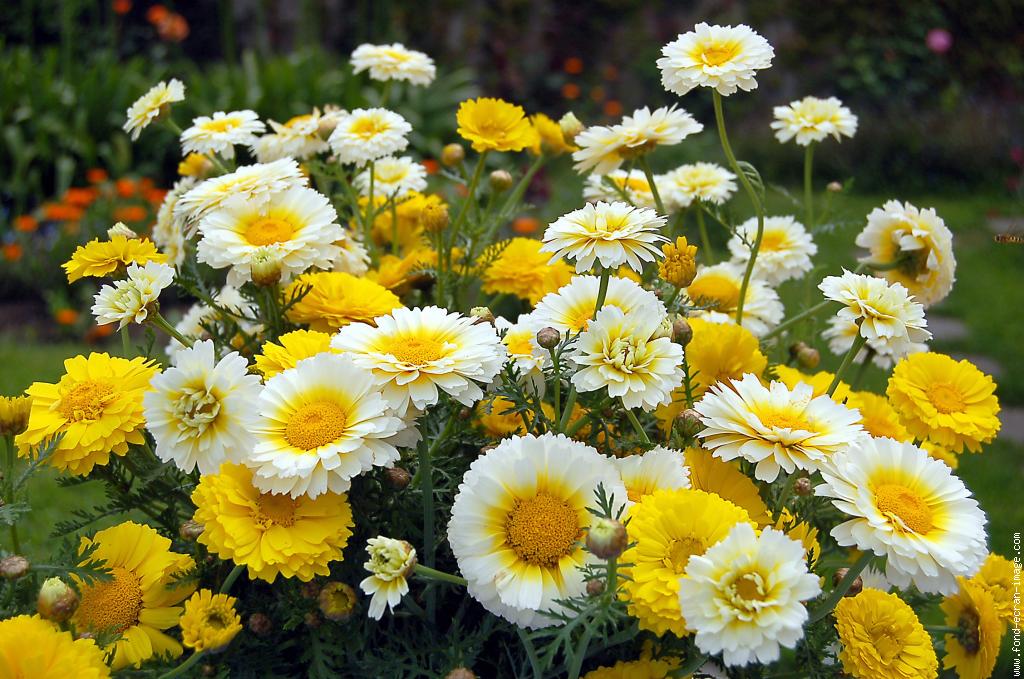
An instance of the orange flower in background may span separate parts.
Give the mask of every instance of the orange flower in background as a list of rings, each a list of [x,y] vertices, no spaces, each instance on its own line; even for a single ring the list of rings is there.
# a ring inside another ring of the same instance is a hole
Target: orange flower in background
[[[605,102],[603,106],[603,111],[606,116],[615,118],[621,116],[623,113],[623,105],[617,100],[612,99]]]
[[[86,177],[87,181],[93,184],[101,183],[107,180],[109,175],[103,168],[89,168],[86,173]]]
[[[565,83],[560,90],[563,98],[571,100],[579,98],[581,91],[580,87],[574,83]]]
[[[576,75],[582,73],[584,65],[583,61],[578,57],[569,57],[564,61],[563,69],[567,74]]]
[[[18,261],[23,256],[23,248],[18,243],[11,243],[3,246],[3,255],[6,260],[12,262]]]
[[[115,186],[118,195],[125,198],[132,197],[137,192],[137,185],[135,181],[129,178],[121,178],[116,181]]]
[[[104,325],[94,325],[88,329],[84,335],[84,340],[88,343],[93,344],[109,336],[115,332],[115,324],[108,324]]]
[[[155,187],[153,180],[147,177],[144,177],[139,180],[137,184],[139,193],[145,193],[151,190]]]
[[[169,10],[165,6],[158,4],[149,7],[146,13],[146,20],[150,23],[154,25],[158,24],[165,20],[170,14]]]
[[[79,314],[76,310],[69,308],[61,308],[54,313],[54,319],[59,325],[66,326],[74,325],[78,320]]]
[[[522,216],[515,219],[512,224],[512,231],[517,234],[522,235],[529,235],[535,233],[539,230],[540,226],[539,220],[533,217],[526,216]]]
[[[38,220],[34,217],[30,215],[20,215],[14,221],[14,226],[17,231],[25,233],[34,232],[38,227]]]
[[[146,200],[155,205],[158,206],[162,203],[168,192],[168,189],[150,188],[143,193]]]
[[[119,207],[114,210],[114,217],[115,221],[128,222],[138,222],[143,221],[148,217],[148,212],[144,207],[135,205]]]
[[[84,211],[82,208],[74,205],[59,203],[48,203],[43,206],[44,219],[55,221],[67,221],[72,222],[77,221],[82,218]]]
[[[180,14],[176,13],[172,13],[156,24],[158,34],[161,39],[168,42],[181,42],[189,35],[190,29],[187,20]]]
[[[602,86],[598,86],[593,88],[590,92],[590,98],[595,102],[599,103],[604,101],[606,97],[606,91]]]
[[[608,65],[603,68],[602,72],[602,76],[605,80],[612,81],[618,80],[619,76],[619,71],[617,67],[613,65]]]
[[[440,169],[440,166],[437,160],[431,159],[425,159],[420,162],[426,170],[428,175],[432,175],[437,174]]]
[[[98,196],[98,190],[92,187],[71,187],[66,190],[62,202],[72,205],[83,208],[87,207],[95,201]]]
[[[115,13],[119,15],[124,15],[131,11],[132,7],[132,3],[131,0],[113,0],[112,4],[112,8]]]

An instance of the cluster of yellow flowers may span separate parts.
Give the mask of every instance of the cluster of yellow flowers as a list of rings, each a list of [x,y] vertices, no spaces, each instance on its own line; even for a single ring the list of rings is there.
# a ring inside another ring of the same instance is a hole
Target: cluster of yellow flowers
[[[722,97],[753,89],[775,54],[765,39],[746,26],[701,25],[664,47],[658,66],[669,93],[710,88],[727,167],[699,162],[655,176],[649,158],[705,127],[679,106],[639,109],[615,125],[586,127],[570,113],[558,121],[492,97],[464,101],[455,115],[458,133],[478,155],[472,164],[459,143],[444,148],[445,176],[432,177],[406,152],[412,125],[386,104],[349,111],[329,106],[268,127],[253,111],[216,112],[179,133],[187,157],[149,238],[117,230],[80,248],[65,266],[69,279],[110,278],[92,308],[100,323],[146,324],[170,335],[169,358],[98,353],[68,359],[59,382],[32,384],[27,401],[0,402],[0,419],[24,459],[46,450],[45,464],[74,476],[152,455],[190,479],[190,529],[206,553],[235,566],[218,595],[184,576],[197,561],[151,527],[128,521],[81,540],[82,566],[101,564],[110,578],[77,581],[78,607],[60,623],[91,636],[77,639],[36,615],[0,621],[0,674],[17,676],[45,661],[53,676],[93,676],[194,650],[192,658],[226,649],[242,626],[228,589],[243,569],[251,580],[322,579],[367,551],[366,576],[359,584],[374,620],[402,605],[414,577],[458,585],[487,612],[520,628],[525,645],[580,616],[634,621],[638,631],[618,642],[617,663],[593,669],[586,677],[729,676],[734,667],[774,664],[800,646],[800,661],[836,666],[857,679],[937,677],[939,659],[965,679],[990,677],[1011,609],[1013,568],[986,548],[986,517],[954,470],[963,451],[979,452],[1000,430],[994,382],[972,364],[929,351],[925,308],[948,296],[956,276],[951,233],[935,212],[892,201],[872,212],[856,242],[868,252],[854,270],[823,278],[819,304],[785,310],[778,286],[810,275],[816,251],[813,183],[806,187],[803,224],[793,215],[769,216],[727,139]],[[567,154],[587,177],[584,204],[548,224],[541,238],[500,236],[540,166]],[[409,485],[413,465],[423,504],[423,534],[366,537],[367,526],[387,525],[390,509],[368,518],[353,500],[367,477]],[[856,117],[837,100],[810,97],[775,110],[776,137],[808,147],[856,133]],[[397,45],[363,45],[352,57],[355,70],[377,80],[425,87],[435,76],[430,57]],[[160,83],[131,107],[126,131],[167,123],[184,85]],[[835,372],[815,372],[821,355],[795,335],[803,319],[827,313],[826,343],[842,359]],[[353,586],[333,581],[320,592],[325,617],[345,621],[359,604]],[[175,326],[163,316],[157,299],[172,283],[200,299]],[[949,632],[934,641],[909,603],[940,597]],[[437,569],[436,501],[444,504],[454,574]],[[756,214],[738,225],[716,209],[736,193],[739,180]],[[455,459],[456,485],[434,488],[441,450],[462,447],[473,454]],[[891,372],[884,395],[859,388],[870,363]],[[716,261],[707,222],[727,228],[729,261]],[[588,631],[567,664],[576,679],[587,665]],[[513,177],[520,151],[534,157],[520,180]],[[200,262],[218,277],[196,285]],[[259,162],[235,164],[244,148]]]

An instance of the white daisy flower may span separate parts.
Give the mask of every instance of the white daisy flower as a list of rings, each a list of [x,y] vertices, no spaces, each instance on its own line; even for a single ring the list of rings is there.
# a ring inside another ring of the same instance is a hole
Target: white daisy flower
[[[358,74],[368,70],[371,79],[379,81],[406,81],[414,85],[427,86],[433,81],[436,75],[436,69],[433,60],[424,53],[409,49],[398,42],[388,45],[379,45],[363,44],[357,47],[351,56],[354,73]]]
[[[191,177],[184,177],[176,182],[166,195],[158,210],[155,223],[152,229],[152,240],[164,254],[168,256],[168,261],[177,268],[183,263],[185,255],[185,225],[181,215],[175,213],[174,208],[181,196],[195,186],[196,180]]]
[[[544,234],[541,252],[553,252],[552,263],[561,258],[568,260],[576,259],[576,273],[588,272],[597,260],[603,268],[613,270],[625,264],[640,274],[645,262],[652,262],[663,255],[659,245],[669,240],[659,233],[667,220],[649,209],[633,207],[623,202],[604,203],[598,202],[566,214],[549,225]]]
[[[373,193],[375,197],[389,198],[403,195],[409,192],[422,192],[427,188],[426,169],[422,164],[409,157],[384,157],[373,163]],[[354,184],[361,197],[368,197],[370,190],[370,172],[368,168],[361,172],[355,177]]]
[[[261,389],[260,377],[248,373],[248,362],[234,351],[217,361],[213,341],[206,339],[176,353],[173,367],[153,377],[150,390],[144,396],[143,402],[147,428],[156,440],[156,455],[165,462],[171,462],[185,473],[190,473],[198,466],[201,474],[215,474],[224,461],[240,462],[253,447],[254,438],[251,432],[257,420],[252,404],[258,399]]]
[[[643,172],[636,170],[629,172],[619,169],[604,175],[590,174],[585,181],[583,193],[584,200],[591,203],[621,201],[624,194],[628,198],[628,202],[634,206],[654,209],[655,205],[653,194],[650,185]],[[660,194],[662,186],[657,175],[655,179]]]
[[[257,136],[265,131],[265,126],[254,111],[248,110],[227,112],[217,111],[211,116],[200,116],[193,119],[192,126],[184,130],[181,135],[183,155],[191,153],[208,154],[218,154],[227,159],[232,159],[235,155],[234,145],[250,146],[255,143]]]
[[[909,295],[907,289],[898,283],[890,284],[883,279],[844,270],[843,276],[827,276],[818,287],[829,298],[845,305],[837,314],[839,318],[859,324],[859,335],[898,358],[905,356],[914,343],[922,343],[931,338],[931,333],[925,329],[927,325],[922,305]]]
[[[722,263],[711,266],[699,267],[695,279],[687,289],[688,296],[694,304],[707,307],[705,311],[698,312],[698,316],[717,322],[710,312],[715,312],[734,318],[739,300],[744,272],[742,268],[732,263]],[[777,292],[761,279],[752,276],[749,282],[746,292],[742,325],[758,338],[764,335],[783,319],[784,309]]]
[[[647,107],[637,110],[630,116],[625,116],[619,126],[626,135],[626,147],[632,149],[652,150],[656,146],[666,146],[678,144],[687,137],[703,130],[703,125],[695,120],[689,113],[674,106],[662,107],[652,111]]]
[[[679,35],[677,39],[661,48],[663,56],[656,62],[662,74],[662,83],[666,90],[682,96],[698,86],[715,88],[723,97],[733,94],[738,90],[751,91],[757,87],[756,71],[770,67],[775,51],[764,38],[745,25],[731,26],[709,25],[703,22],[696,25],[693,31]]]
[[[952,235],[942,219],[933,208],[919,209],[912,204],[891,200],[869,213],[866,228],[857,236],[856,244],[869,250],[870,254],[861,261],[887,265],[899,262],[903,263],[897,268],[879,271],[877,275],[889,281],[902,284],[923,306],[928,307],[944,299],[950,292],[955,281],[956,262],[953,250]]]
[[[779,142],[785,143],[795,138],[796,143],[803,146],[822,141],[830,135],[837,141],[841,141],[841,136],[854,137],[858,123],[857,117],[835,97],[825,99],[809,96],[785,106],[774,107],[774,120],[770,127],[775,130],[775,135]]]
[[[754,274],[774,286],[787,280],[799,278],[812,269],[811,257],[817,253],[817,247],[805,227],[792,216],[765,217],[763,234],[754,269]],[[742,267],[746,267],[757,232],[757,218],[753,217],[738,225],[735,234],[728,242],[728,247],[733,256],[733,262]]]
[[[347,273],[357,276],[363,276],[369,270],[370,260],[369,253],[359,237],[345,228],[345,237],[335,243],[340,249],[340,253],[335,260],[332,271]]]
[[[199,230],[202,236],[197,249],[197,260],[216,268],[230,267],[227,284],[238,287],[251,279],[251,258],[258,248],[270,247],[280,256],[283,283],[313,266],[329,270],[341,251],[335,242],[345,238],[345,232],[337,222],[337,215],[329,200],[315,190],[303,187],[294,187],[282,193],[275,194],[265,206],[237,199],[228,200],[220,208],[205,215],[199,223]]]
[[[595,276],[574,276],[571,281],[557,291],[544,296],[530,315],[536,330],[546,327],[553,327],[561,333],[575,335],[585,329],[593,319],[600,286],[599,278]],[[616,307],[627,313],[650,313],[662,318],[668,313],[664,305],[654,293],[644,289],[632,280],[615,276],[609,278],[607,293],[602,308]]]
[[[574,143],[579,149],[573,152],[574,168],[581,173],[591,172],[596,175],[602,175],[607,174],[619,168],[624,160],[629,136],[626,130],[619,126],[610,127],[606,126],[592,126],[585,129],[575,137]]]
[[[127,268],[127,277],[105,286],[95,295],[92,310],[98,325],[117,323],[119,331],[130,322],[143,323],[148,318],[151,305],[157,301],[161,292],[172,283],[174,276],[174,269],[166,264],[149,261],[142,267],[136,264],[130,264]]]
[[[536,339],[538,328],[532,316],[523,313],[514,324],[502,317],[497,317],[494,324],[508,353],[508,361],[514,363],[522,379],[531,381],[537,394],[543,395],[545,383],[543,368],[552,362],[550,353],[537,344]]]
[[[841,546],[852,546],[887,558],[885,579],[902,590],[912,584],[924,593],[952,594],[958,590],[957,577],[973,577],[988,555],[985,526],[987,519],[970,492],[945,464],[914,445],[885,438],[863,438],[834,457],[828,467],[822,470],[823,484],[815,488],[815,495],[831,498],[838,509],[852,518],[832,529],[831,534]]]
[[[382,108],[370,109],[357,109],[347,114],[340,115],[337,124],[328,141],[332,150],[342,164],[353,164],[361,166],[370,161],[396,154],[406,148],[408,143],[406,136],[413,128],[401,115]]]
[[[314,498],[323,493],[343,493],[349,489],[352,478],[376,466],[390,467],[401,457],[392,439],[407,426],[388,406],[370,372],[355,365],[349,357],[324,352],[299,362],[296,367],[279,373],[267,381],[258,401],[259,422],[253,427],[257,444],[244,463],[254,469],[253,484],[262,491]]]
[[[810,617],[803,603],[821,593],[818,576],[808,572],[801,543],[770,527],[764,528],[758,536],[751,524],[737,523],[726,537],[701,555],[691,556],[686,569],[686,577],[679,581],[680,608],[685,611],[687,628],[696,632],[695,643],[706,654],[722,654],[725,666],[743,666],[754,662],[768,664],[780,659],[780,648],[794,648],[804,635],[803,626]]]
[[[274,194],[286,191],[291,188],[307,186],[307,180],[294,159],[286,158],[271,163],[242,166],[233,172],[206,180],[185,192],[176,203],[173,209],[175,216],[190,224],[194,224],[207,213],[221,206],[224,201],[237,197],[259,207],[265,206]]]
[[[598,560],[583,548],[583,538],[594,517],[587,508],[595,506],[595,492],[600,484],[617,506],[625,503],[627,493],[611,460],[589,446],[550,432],[541,436],[511,436],[475,460],[463,479],[453,504],[447,535],[470,594],[492,613],[522,627],[535,628],[559,623],[544,612],[569,613],[555,601],[583,594],[587,587],[580,567]]]
[[[706,428],[697,434],[703,446],[725,461],[742,458],[756,465],[755,478],[771,483],[784,471],[790,475],[798,469],[813,473],[823,468],[834,455],[865,435],[858,410],[841,405],[826,395],[814,397],[812,385],[800,382],[791,391],[781,382],[771,382],[768,388],[763,386],[756,376],[748,373],[742,379],[713,385],[694,406]]]
[[[736,175],[719,165],[712,163],[698,162],[691,164],[684,164],[669,172],[656,177],[657,187],[668,211],[673,212],[691,205],[695,199],[718,205],[724,204],[737,191]]]
[[[671,391],[683,384],[682,347],[666,337],[652,338],[664,318],[642,310],[626,314],[616,306],[600,309],[595,319],[582,334],[569,357],[580,369],[572,376],[572,383],[580,393],[607,388],[609,396],[621,399],[626,408],[642,407],[646,412],[671,402]]]
[[[284,158],[293,158],[299,160],[304,160],[329,150],[329,146],[322,133],[322,127],[334,114],[321,113],[317,108],[311,113],[295,116],[283,124],[272,120],[267,121],[273,132],[262,135],[252,143],[251,150],[260,163],[267,163]]]
[[[384,397],[395,411],[404,414],[410,405],[420,410],[438,403],[441,390],[468,407],[484,396],[479,383],[488,384],[497,375],[505,361],[506,351],[493,326],[435,306],[414,309],[399,308],[386,315],[374,319],[375,326],[362,323],[353,323],[341,328],[330,343],[332,347],[347,354],[357,365],[372,371]]]
[[[868,339],[865,347],[854,358],[855,362],[863,362],[869,349],[871,352],[871,361],[882,370],[890,370],[898,360],[910,354],[929,351],[928,343],[920,342],[912,342],[908,344],[898,346],[898,350],[884,339]],[[859,335],[860,329],[856,322],[844,317],[835,316],[827,320],[827,328],[822,331],[822,338],[827,341],[830,351],[838,356],[845,356],[851,348],[855,338]]]
[[[412,573],[417,561],[417,552],[408,542],[382,536],[368,539],[366,550],[370,557],[363,567],[372,574],[360,582],[360,589],[371,597],[368,616],[380,621],[386,609],[393,612],[409,589],[407,578]]]
[[[130,134],[133,142],[138,139],[142,130],[146,128],[164,112],[172,103],[184,100],[185,90],[183,83],[176,79],[172,79],[168,82],[160,82],[135,101],[126,111],[126,121],[123,126],[124,131]]]
[[[666,448],[660,445],[640,455],[633,455],[613,459],[627,493],[628,499],[632,502],[637,502],[645,496],[663,489],[669,490],[681,488],[690,488],[689,469],[686,465],[684,454],[680,451]]]

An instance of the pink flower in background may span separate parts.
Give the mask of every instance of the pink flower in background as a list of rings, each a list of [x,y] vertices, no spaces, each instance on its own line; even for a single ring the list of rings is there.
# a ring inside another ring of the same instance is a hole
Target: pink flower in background
[[[948,51],[952,46],[953,42],[953,38],[951,33],[945,29],[941,28],[933,28],[926,34],[926,44],[929,50],[937,54],[942,54]]]

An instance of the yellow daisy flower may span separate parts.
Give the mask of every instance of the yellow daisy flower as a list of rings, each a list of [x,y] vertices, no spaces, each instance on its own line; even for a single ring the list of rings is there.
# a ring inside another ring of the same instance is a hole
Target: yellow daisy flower
[[[674,659],[641,659],[633,661],[620,661],[611,666],[601,667],[583,675],[583,679],[664,679],[680,664]]]
[[[482,272],[483,292],[490,294],[509,294],[529,301],[531,305],[536,305],[547,293],[554,292],[570,281],[573,275],[573,268],[561,259],[549,265],[550,255],[541,252],[542,242],[535,239],[517,237],[495,245],[481,257],[488,264]]]
[[[1016,588],[1020,586],[1015,584],[1015,564],[999,554],[990,553],[978,573],[970,580],[984,589],[991,595],[1000,619],[1005,623],[1009,624],[1013,618],[1014,599]]]
[[[312,289],[287,311],[287,318],[294,323],[309,325],[311,330],[322,332],[332,332],[353,322],[372,323],[375,318],[403,306],[398,297],[384,287],[367,279],[340,272],[318,272],[301,275],[284,290],[285,300],[290,299],[306,286]]]
[[[774,528],[785,533],[788,537],[801,543],[804,548],[808,565],[812,569],[816,566],[821,553],[820,543],[818,539],[819,530],[806,521],[800,521],[789,509],[784,507],[775,523]]]
[[[155,244],[146,238],[128,238],[122,235],[116,235],[107,241],[93,240],[86,244],[78,246],[69,260],[61,265],[67,275],[69,284],[86,277],[105,277],[125,270],[129,264],[144,265],[149,262],[166,263],[168,258],[159,252]]]
[[[966,360],[957,361],[947,355],[929,352],[908,355],[896,365],[888,383],[887,396],[908,430],[918,439],[928,439],[958,454],[965,446],[970,452],[979,453],[982,445],[991,442],[1001,427],[997,416],[1000,410],[993,379]]]
[[[551,155],[560,155],[578,150],[575,145],[565,140],[560,124],[543,113],[538,113],[530,116],[530,120],[537,135],[537,139],[530,149],[533,154],[538,155],[543,151]]]
[[[777,379],[790,389],[794,389],[798,383],[802,382],[811,386],[813,397],[825,395],[834,378],[834,374],[826,371],[818,371],[812,375],[804,373],[789,366],[778,364],[774,369]],[[851,391],[849,385],[844,382],[840,381],[832,395],[832,399],[838,403],[846,401],[848,406],[853,407],[848,401]]]
[[[64,434],[46,463],[62,471],[77,475],[88,474],[94,466],[108,464],[111,453],[121,456],[127,453],[129,444],[143,444],[143,396],[158,368],[155,363],[142,357],[130,360],[101,353],[93,353],[88,356],[77,356],[64,361],[65,375],[55,384],[36,382],[26,392],[32,399],[28,428],[16,438],[20,457],[28,457],[33,449],[58,434]]]
[[[23,432],[28,425],[31,409],[31,397],[23,396],[0,397],[0,436],[15,436]]]
[[[845,406],[857,409],[861,416],[861,423],[867,433],[876,437],[885,437],[894,439],[898,441],[912,441],[913,437],[902,424],[897,413],[885,397],[869,392],[851,392],[845,402]],[[838,388],[834,397],[838,402],[843,401]]]
[[[536,143],[539,136],[522,108],[499,99],[482,97],[474,100],[468,100],[461,103],[456,116],[459,135],[471,143],[474,150],[479,153],[486,151],[519,151],[531,147]]]
[[[394,255],[386,254],[380,257],[377,268],[367,272],[365,277],[369,280],[373,281],[399,295],[405,294],[414,286],[430,279],[431,273],[430,269],[437,268],[437,252],[428,247],[417,247],[416,249],[408,250],[404,256],[398,257]],[[453,247],[452,252],[453,265],[461,259],[461,250]]]
[[[738,523],[750,523],[750,517],[745,510],[717,495],[698,490],[682,489],[660,490],[644,497],[629,509],[629,538],[636,543],[621,555],[620,562],[634,565],[622,571],[631,578],[625,581],[621,597],[628,602],[627,612],[639,620],[640,628],[660,635],[670,631],[680,637],[687,635],[685,618],[679,603],[679,584],[691,556],[700,555],[728,534],[730,529]]]
[[[52,679],[105,679],[110,677],[110,670],[104,660],[104,655],[93,640],[84,638],[75,639],[70,632],[61,630],[57,625],[36,615],[21,615],[0,621],[0,676],[13,678]]]
[[[113,632],[120,634],[119,638],[103,649],[112,653],[111,668],[117,670],[130,666],[137,667],[153,656],[176,658],[182,654],[182,645],[162,631],[176,626],[182,611],[180,603],[194,591],[195,585],[177,578],[195,565],[191,557],[170,551],[171,542],[150,527],[129,521],[96,533],[92,539],[82,538],[80,553],[92,547],[94,551],[80,565],[93,564],[108,569],[113,577],[109,580],[95,580],[88,583],[76,578],[81,600],[71,622],[77,631],[90,633]]]
[[[690,484],[692,488],[715,494],[747,511],[752,521],[760,528],[772,524],[772,516],[759,494],[757,485],[748,477],[744,475],[735,463],[726,462],[715,457],[709,452],[700,448],[688,448],[685,452],[685,462],[690,471]]]
[[[297,330],[282,335],[278,338],[277,343],[269,342],[264,343],[260,354],[255,356],[255,366],[264,379],[268,379],[287,369],[294,368],[298,361],[332,350],[330,346],[331,335],[325,332],[309,330]]]
[[[371,232],[372,239],[380,247],[390,246],[395,239],[397,223],[397,238],[400,254],[407,254],[411,251],[425,247],[424,226],[421,218],[428,207],[432,209],[445,205],[443,199],[435,194],[424,194],[417,191],[411,191],[397,199],[393,214],[387,199],[380,197],[375,199],[376,212]],[[365,212],[368,198],[360,198],[360,207]]]
[[[225,463],[218,474],[203,476],[191,497],[196,506],[194,520],[205,527],[198,540],[217,556],[248,567],[249,578],[274,582],[278,575],[288,578],[295,577],[305,582],[317,575],[329,575],[329,562],[342,560],[342,552],[352,534],[352,513],[346,494],[325,493],[314,499],[260,492],[252,483],[252,471],[242,465]]]
[[[204,589],[195,593],[184,605],[184,612],[180,619],[183,644],[197,652],[215,653],[224,650],[242,628],[240,618],[235,609],[236,599],[223,593],[214,594],[210,589]]]
[[[961,577],[958,581],[960,587],[959,592],[944,599],[940,606],[945,615],[945,625],[959,629],[956,634],[945,634],[946,654],[943,658],[943,669],[955,669],[960,679],[986,679],[992,676],[1005,629],[990,593],[980,585]]]
[[[924,628],[913,609],[896,595],[867,587],[857,595],[841,599],[834,610],[835,624],[842,648],[839,657],[845,673],[857,679],[936,679],[938,663],[930,635]]]

